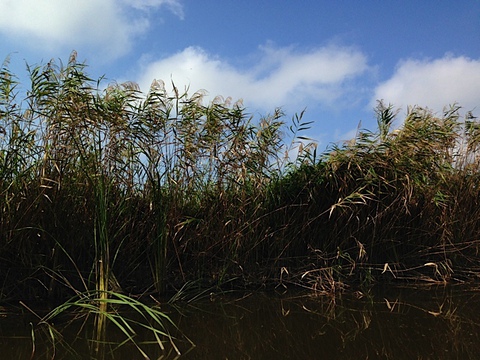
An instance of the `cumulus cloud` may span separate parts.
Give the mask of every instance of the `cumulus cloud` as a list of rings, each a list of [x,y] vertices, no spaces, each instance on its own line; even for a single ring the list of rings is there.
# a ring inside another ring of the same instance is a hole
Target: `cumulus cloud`
[[[400,62],[391,78],[377,86],[371,105],[373,106],[377,99],[382,99],[397,106],[402,107],[409,105],[417,105],[428,108],[436,112],[441,112],[444,107],[457,103],[465,109],[470,110],[480,106],[480,59],[475,60],[460,56],[459,57],[446,56],[440,59],[430,60],[415,60],[411,59]]]
[[[125,54],[130,48],[134,37],[148,29],[149,21],[144,12],[153,7],[166,6],[177,15],[183,16],[182,8],[177,0],[81,0],[50,0],[46,1],[30,0],[0,0],[0,33],[11,39],[19,39],[39,48],[56,49],[65,47],[69,49],[83,47],[99,52],[104,56],[114,58]],[[127,11],[134,5],[139,11]]]
[[[353,48],[329,46],[302,52],[292,47],[286,48],[276,48],[270,45],[260,48],[256,64],[246,68],[236,67],[221,58],[210,54],[198,47],[189,47],[171,56],[146,64],[139,80],[141,88],[146,91],[153,79],[161,79],[167,83],[172,79],[178,89],[188,88],[194,91],[201,89],[207,90],[211,98],[217,95],[230,96],[235,100],[244,99],[246,105],[264,110],[287,105],[306,106],[311,101],[331,104],[344,95],[345,91],[344,85],[350,80],[364,73],[368,68],[366,56]]]

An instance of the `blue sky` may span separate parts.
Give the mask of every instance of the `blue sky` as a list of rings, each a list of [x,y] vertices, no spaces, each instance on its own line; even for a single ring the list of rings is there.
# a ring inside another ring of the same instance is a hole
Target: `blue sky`
[[[466,110],[480,115],[480,0],[404,0],[400,1],[242,0],[0,0],[0,62],[10,55],[10,68],[19,76],[26,75],[25,64],[47,63],[51,58],[67,61],[71,50],[77,50],[79,60],[87,62],[89,73],[96,78],[105,75],[108,81],[135,81],[146,92],[154,78],[164,80],[168,86],[172,79],[179,88],[190,87],[190,94],[202,88],[208,91],[207,102],[217,95],[242,100],[249,113],[266,114],[281,106],[289,117],[306,108],[305,121],[315,121],[307,134],[317,140],[322,151],[329,143],[347,140],[353,137],[360,120],[363,128],[374,130],[376,122],[373,111],[377,99],[382,99],[400,108],[400,117],[405,114],[408,105],[421,105],[441,114],[443,107],[456,102]]]

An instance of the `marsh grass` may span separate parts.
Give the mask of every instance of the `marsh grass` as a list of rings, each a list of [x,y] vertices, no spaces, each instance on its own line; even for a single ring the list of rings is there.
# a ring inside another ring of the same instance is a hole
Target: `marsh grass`
[[[149,305],[125,295],[109,291],[106,295],[95,291],[82,293],[66,301],[43,316],[38,315],[22,302],[23,306],[38,317],[38,323],[32,330],[32,358],[48,354],[52,359],[58,354],[68,355],[68,358],[85,358],[85,356],[96,359],[112,358],[117,352],[126,346],[132,347],[145,359],[149,359],[149,353],[169,354],[174,353],[176,358],[181,354],[174,341],[179,340],[192,345],[188,338],[179,331],[168,315],[156,305]],[[176,340],[171,334],[172,330],[177,335]],[[157,347],[156,351],[152,349],[153,344]],[[64,334],[70,334],[67,338]]]
[[[87,77],[85,65],[78,63],[74,52],[66,65],[54,62],[28,68],[31,84],[22,101],[15,77],[4,62],[0,75],[0,223],[1,295],[3,299],[49,299],[54,307],[81,293],[96,291],[100,306],[107,306],[110,292],[138,297],[180,290],[187,284],[197,284],[199,289],[298,285],[329,294],[360,284],[367,286],[379,281],[418,280],[437,282],[477,279],[479,267],[478,258],[480,232],[478,198],[480,126],[472,114],[461,120],[458,107],[449,108],[440,116],[418,107],[412,107],[399,129],[392,128],[398,112],[380,101],[375,111],[379,128],[374,132],[361,129],[351,142],[334,145],[319,155],[315,143],[302,135],[312,123],[303,120],[303,111],[286,124],[280,108],[260,118],[248,114],[241,103],[219,97],[206,104],[204,91],[190,93],[156,80],[145,94],[134,83],[108,84]]]

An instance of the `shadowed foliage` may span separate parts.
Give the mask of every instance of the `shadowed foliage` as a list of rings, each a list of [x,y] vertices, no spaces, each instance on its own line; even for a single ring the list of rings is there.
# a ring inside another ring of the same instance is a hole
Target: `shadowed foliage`
[[[419,107],[411,108],[401,127],[392,131],[397,112],[380,101],[375,111],[379,129],[373,133],[362,129],[352,141],[317,154],[316,144],[301,135],[311,124],[302,120],[303,113],[294,116],[289,126],[284,123],[284,114],[278,109],[258,119],[248,114],[241,103],[218,97],[206,105],[202,90],[190,95],[174,87],[169,93],[161,81],[154,81],[148,92],[143,94],[134,83],[104,85],[89,78],[74,52],[66,65],[50,62],[46,65],[28,67],[31,85],[21,101],[16,80],[5,61],[0,72],[0,277],[2,299],[50,299],[54,304],[93,290],[102,305],[107,303],[109,291],[136,296],[174,291],[191,282],[201,286],[275,286],[300,285],[319,291],[334,292],[348,285],[403,279],[434,281],[477,278],[479,241],[478,168],[479,126],[472,114],[460,120],[458,107],[451,107],[441,117]]]

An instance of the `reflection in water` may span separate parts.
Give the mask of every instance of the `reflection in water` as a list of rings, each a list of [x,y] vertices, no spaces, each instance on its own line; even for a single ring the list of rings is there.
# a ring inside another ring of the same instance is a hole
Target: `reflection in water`
[[[198,309],[189,311],[187,316],[181,319],[179,326],[198,346],[183,359],[418,359],[440,359],[457,358],[477,359],[480,352],[480,293],[470,292],[455,293],[446,289],[422,291],[406,290],[402,291],[389,289],[388,292],[361,299],[347,298],[332,300],[324,297],[320,298],[307,297],[294,299],[285,299],[268,296],[255,295],[241,301],[225,303],[221,300],[214,303],[196,305]]]
[[[96,359],[105,359],[105,346],[107,338],[106,333],[107,325],[107,321],[105,313],[107,310],[106,303],[102,303],[104,310],[94,314],[94,323],[92,336],[92,340],[93,348],[91,352]]]
[[[82,306],[69,312],[59,307],[42,317],[37,315],[29,308],[24,305],[30,312],[25,316],[6,314],[4,321],[0,321],[0,360],[9,354],[7,358],[54,359],[149,359],[148,354],[159,354],[154,358],[178,358],[179,351],[169,334],[168,325],[173,325],[167,315],[158,310],[157,306],[152,307],[146,306],[135,300],[128,304],[114,299],[108,299],[108,307],[107,302],[85,303],[74,302]],[[29,337],[25,330],[28,324],[31,330]],[[71,304],[65,303],[65,308],[71,308]],[[181,340],[189,340],[183,336]],[[19,340],[14,344],[11,340]],[[169,346],[167,350],[164,342]],[[174,357],[169,356],[174,353]],[[32,319],[33,314],[36,318]]]
[[[430,289],[399,289],[377,290],[371,296],[359,298],[344,296],[335,300],[325,297],[301,296],[255,293],[242,298],[237,294],[230,296],[216,296],[185,305],[165,309],[181,331],[195,343],[195,348],[179,332],[176,343],[183,355],[179,356],[166,342],[164,351],[154,345],[155,340],[150,333],[137,331],[136,341],[151,359],[379,359],[477,359],[480,352],[480,292],[449,287]],[[64,320],[64,325],[53,326],[57,330],[61,330],[61,339],[66,346],[57,343],[54,348],[48,340],[48,330],[44,335],[36,330],[33,343],[29,323],[32,319],[8,315],[0,319],[0,352],[2,359],[29,359],[35,343],[35,358],[76,359],[138,359],[142,357],[139,351],[129,342],[122,343],[124,339],[115,327],[90,318]],[[91,341],[95,324],[105,329],[96,331],[97,341]]]

